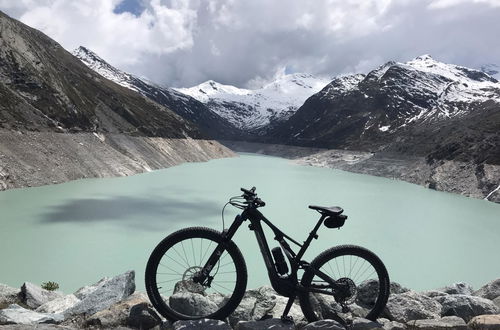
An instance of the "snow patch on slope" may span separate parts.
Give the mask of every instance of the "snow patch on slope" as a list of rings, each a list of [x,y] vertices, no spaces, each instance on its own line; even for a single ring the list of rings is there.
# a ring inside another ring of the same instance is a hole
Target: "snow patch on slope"
[[[260,128],[275,120],[284,120],[293,114],[305,101],[309,97],[318,92],[329,83],[330,79],[319,78],[309,74],[296,73],[282,76],[259,89],[254,90],[238,88],[233,86],[221,84],[211,80],[190,88],[180,88],[176,90],[193,97],[206,104],[215,112],[224,117],[239,128],[249,130]]]

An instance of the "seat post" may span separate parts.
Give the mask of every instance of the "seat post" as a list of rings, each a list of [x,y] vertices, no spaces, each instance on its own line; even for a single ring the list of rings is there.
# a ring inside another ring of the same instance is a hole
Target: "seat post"
[[[299,251],[296,258],[299,262],[313,239],[317,239],[318,237],[317,232],[323,221],[327,216],[326,214],[322,213],[321,212],[321,216],[317,223],[311,232],[310,232],[308,237]]]

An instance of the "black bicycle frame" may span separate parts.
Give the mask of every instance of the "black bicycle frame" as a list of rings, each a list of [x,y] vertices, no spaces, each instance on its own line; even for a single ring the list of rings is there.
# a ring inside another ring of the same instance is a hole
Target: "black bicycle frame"
[[[298,292],[310,292],[334,295],[336,290],[344,288],[328,275],[310,266],[309,263],[301,259],[309,246],[312,240],[318,238],[317,232],[327,215],[322,215],[321,217],[302,245],[284,233],[274,225],[259,211],[255,208],[247,208],[241,214],[236,216],[235,219],[229,229],[223,231],[224,241],[219,244],[209,258],[201,271],[199,276],[195,277],[195,281],[204,284],[210,285],[212,278],[209,276],[210,272],[216,264],[225,249],[227,242],[231,240],[234,235],[244,221],[249,220],[250,222],[249,229],[254,231],[257,241],[265,263],[270,281],[274,290],[281,295],[288,297],[295,297]],[[280,245],[286,255],[291,267],[289,275],[280,275],[276,270],[261,222],[264,222],[273,232],[275,236],[274,238]],[[327,285],[313,284],[309,287],[304,287],[299,284],[297,274],[299,269],[312,272],[327,283]],[[289,245],[285,240],[285,238],[301,248],[296,254]],[[325,290],[326,288],[334,290]]]

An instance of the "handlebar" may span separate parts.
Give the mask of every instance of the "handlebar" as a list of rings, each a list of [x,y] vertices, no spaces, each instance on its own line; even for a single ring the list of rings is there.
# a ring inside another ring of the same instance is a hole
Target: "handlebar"
[[[247,202],[252,203],[257,207],[262,207],[266,205],[266,203],[259,198],[257,198],[257,194],[255,193],[256,189],[256,187],[252,187],[251,189],[240,188],[240,190],[244,193],[242,197],[244,197]]]

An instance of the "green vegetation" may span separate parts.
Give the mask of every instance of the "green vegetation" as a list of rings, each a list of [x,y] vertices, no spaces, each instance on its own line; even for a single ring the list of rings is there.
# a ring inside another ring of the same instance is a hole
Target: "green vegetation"
[[[50,291],[54,291],[58,289],[59,289],[59,284],[55,282],[49,281],[50,282],[46,282],[42,283],[41,287],[46,290]]]

